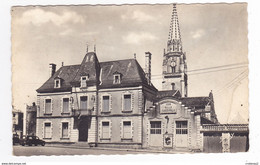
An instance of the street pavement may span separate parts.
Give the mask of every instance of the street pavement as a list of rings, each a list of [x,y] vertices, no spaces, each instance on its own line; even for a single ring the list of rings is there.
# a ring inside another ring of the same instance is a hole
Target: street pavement
[[[67,145],[47,144],[44,146],[23,146],[17,145],[13,146],[13,155],[18,156],[23,156],[44,155],[48,156],[53,155],[102,155],[100,154],[109,155],[114,155],[118,154],[120,155],[131,154],[151,154],[151,153],[155,154],[164,153],[187,153],[187,151],[159,151],[152,150],[136,149],[132,149],[112,148],[106,148],[94,147],[90,148],[90,147],[83,146]]]
[[[103,154],[107,155],[124,154],[136,154],[141,152],[125,151],[107,150],[100,149],[86,148],[75,148],[54,146],[14,146],[13,149],[13,155],[18,156],[24,156],[43,155],[49,156],[52,155],[99,155]]]

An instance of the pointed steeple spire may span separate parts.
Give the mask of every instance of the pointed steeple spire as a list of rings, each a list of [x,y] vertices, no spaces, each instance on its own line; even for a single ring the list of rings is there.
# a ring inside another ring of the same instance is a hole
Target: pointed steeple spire
[[[186,53],[184,51],[183,53],[182,44],[180,30],[179,22],[177,13],[176,4],[173,4],[173,7],[171,20],[168,39],[167,43],[167,47],[166,51],[163,52],[163,74],[162,89],[165,90],[178,90],[181,94],[182,97],[187,97],[187,81],[188,77],[186,73],[187,71],[186,57]],[[173,89],[173,84],[175,85]]]
[[[173,8],[171,21],[170,26],[168,39],[167,46],[167,52],[182,52],[182,46],[180,30],[178,18],[176,6],[176,4],[173,4]]]

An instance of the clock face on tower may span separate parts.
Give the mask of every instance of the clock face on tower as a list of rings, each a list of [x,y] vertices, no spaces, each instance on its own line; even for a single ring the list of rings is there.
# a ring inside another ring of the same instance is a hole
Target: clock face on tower
[[[170,64],[171,67],[175,67],[176,65],[176,63],[173,59]]]

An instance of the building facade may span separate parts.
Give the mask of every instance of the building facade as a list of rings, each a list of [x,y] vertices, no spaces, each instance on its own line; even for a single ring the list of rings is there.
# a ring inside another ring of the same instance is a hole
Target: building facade
[[[66,66],[61,67],[58,71],[54,71],[56,65],[50,64],[50,78],[38,89],[37,102],[38,106],[37,121],[37,135],[49,142],[75,142],[82,141],[90,144],[111,146],[124,145],[129,145],[141,148],[142,144],[142,125],[145,106],[152,106],[158,90],[146,79],[146,74],[135,59],[122,60],[118,61],[99,62],[95,52],[88,52],[80,65]],[[151,58],[151,54],[147,52],[146,58]]]
[[[213,95],[211,91],[208,96],[202,97],[188,97],[188,83],[186,55],[182,48],[182,43],[176,7],[174,4],[173,9],[168,41],[167,42],[167,48],[163,55],[163,63],[162,67],[163,71],[162,91],[158,91],[151,82],[151,59],[152,55],[149,51],[145,53],[145,69],[143,70],[136,59],[131,59],[100,62],[95,52],[87,52],[83,59],[81,64],[77,65],[63,66],[56,71],[56,65],[51,63],[49,69],[50,77],[37,91],[37,122],[36,135],[48,142],[84,142],[94,146],[144,148],[150,148],[176,150],[203,151],[205,146],[205,134],[204,125],[219,125],[215,111]]]
[[[155,107],[150,109],[145,113],[146,139],[145,147],[150,147],[189,150],[203,150],[203,135],[200,131],[202,124],[217,124],[218,122],[215,112],[214,107],[213,95],[212,92],[208,96],[202,97],[188,97],[187,82],[188,78],[187,73],[186,52],[183,52],[178,17],[176,7],[174,4],[169,34],[166,52],[164,49],[163,60],[163,66],[162,64],[163,72],[162,91],[158,91],[154,103]]]
[[[13,109],[12,112],[12,130],[13,134],[16,134],[20,136],[18,137],[22,137],[23,133],[23,116],[24,118],[23,112],[19,111],[21,110]]]
[[[25,129],[26,133],[24,134],[29,135],[36,135],[36,121],[37,111],[37,107],[34,101],[31,106],[27,105],[26,106],[26,131]]]

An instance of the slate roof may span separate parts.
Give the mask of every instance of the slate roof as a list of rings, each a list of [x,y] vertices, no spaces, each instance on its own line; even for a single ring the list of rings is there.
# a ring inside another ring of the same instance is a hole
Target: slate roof
[[[203,108],[209,103],[210,99],[209,97],[181,97],[181,95],[179,91],[177,90],[168,90],[164,91],[158,91],[157,94],[156,99],[159,100],[165,98],[173,97],[174,98],[178,100],[187,107]]]
[[[163,91],[158,91],[157,94],[156,98],[159,99],[165,98],[168,97],[177,97],[177,98],[181,97],[180,92],[177,90],[167,90]]]
[[[210,100],[209,97],[184,97],[179,100],[183,103],[181,104],[183,104],[187,107],[203,108],[208,104]]]
[[[80,65],[71,65],[69,66],[64,66],[62,67],[54,73],[55,74],[51,77],[38,89],[36,91],[40,93],[53,92],[60,92],[71,91],[71,86],[70,82],[74,79],[80,67]],[[54,88],[54,78],[57,78],[58,76],[61,80],[61,87],[59,88]]]
[[[100,67],[98,60],[95,53],[93,52],[88,52],[83,59],[81,64],[79,70],[74,78],[71,82],[72,85],[79,87],[80,85],[81,76],[88,76],[88,83],[89,85],[93,85],[97,83],[99,83],[98,82]]]
[[[157,90],[153,85],[149,85],[145,77],[145,73],[139,64],[135,59],[130,59],[114,61],[103,62],[93,63],[89,65],[86,62],[86,56],[85,56],[81,65],[77,65],[65,66],[62,67],[38,89],[36,91],[40,93],[55,92],[60,92],[71,91],[73,85],[79,86],[80,82],[80,74],[84,73],[89,74],[89,81],[95,81],[99,84],[99,88],[108,88],[129,87],[133,87],[141,85],[147,86],[151,89],[157,91]],[[114,78],[113,73],[118,72],[123,75],[122,76],[120,84],[113,84],[113,80]],[[62,80],[60,88],[54,88],[54,77],[58,77]],[[101,70],[97,73],[96,70]]]
[[[126,87],[132,87],[142,85],[148,85],[148,83],[145,77],[145,74],[143,70],[139,64],[135,59],[126,59],[128,60],[111,61],[105,62],[101,62],[100,65],[102,69],[100,73],[100,88],[107,88]],[[121,74],[121,83],[119,84],[113,84],[114,77],[114,73],[117,73]]]

